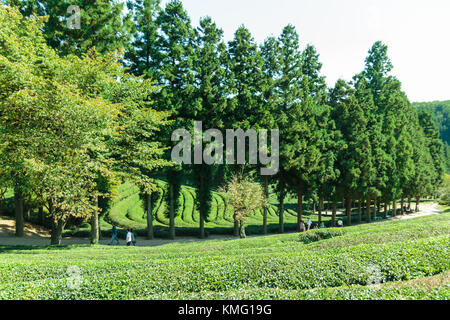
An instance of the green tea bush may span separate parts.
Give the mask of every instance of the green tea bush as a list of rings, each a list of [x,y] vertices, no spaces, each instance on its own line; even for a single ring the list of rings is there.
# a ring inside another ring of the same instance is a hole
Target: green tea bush
[[[338,229],[332,228],[334,229],[317,229],[308,231],[300,234],[299,239],[299,241],[304,243],[307,244],[312,242],[316,242],[325,239],[329,239],[335,237],[341,236],[345,233],[343,228]]]

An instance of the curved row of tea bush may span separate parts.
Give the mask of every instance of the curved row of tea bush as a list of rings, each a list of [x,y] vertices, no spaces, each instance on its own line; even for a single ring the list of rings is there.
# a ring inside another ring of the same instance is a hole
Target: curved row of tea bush
[[[119,189],[120,196],[115,200],[112,207],[106,216],[106,220],[113,222],[121,228],[132,228],[138,231],[138,234],[145,235],[146,223],[146,214],[144,211],[143,201],[139,195],[139,189],[131,183],[125,183]],[[189,186],[182,185],[180,195],[180,204],[175,219],[175,224],[178,235],[198,235],[199,213],[195,204],[195,189]],[[210,215],[205,224],[207,233],[212,234],[227,234],[231,233],[234,224],[233,219],[233,209],[227,205],[224,199],[219,193],[213,192]],[[159,180],[157,182],[162,192],[158,195],[153,207],[154,222],[157,236],[160,235],[162,230],[168,226],[168,206],[164,194],[168,185],[163,181]],[[255,227],[261,228],[263,220],[263,214],[262,210],[256,210],[253,215],[248,218],[249,234],[258,233]],[[278,230],[278,209],[273,205],[269,208],[268,217],[269,231],[273,231]],[[296,213],[291,209],[287,208],[285,211],[285,221],[287,226],[287,230],[295,230],[296,226]],[[329,221],[330,217],[324,216],[322,221]],[[317,221],[317,216],[311,216],[312,220]]]

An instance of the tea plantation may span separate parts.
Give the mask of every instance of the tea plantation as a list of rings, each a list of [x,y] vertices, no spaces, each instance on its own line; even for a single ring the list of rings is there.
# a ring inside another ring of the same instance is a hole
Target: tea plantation
[[[64,246],[54,247],[10,247],[0,246],[0,299],[450,299],[450,210],[442,214],[419,218],[367,224],[341,229],[320,229],[301,234],[289,234],[224,241],[210,241],[190,243],[176,243],[155,247]]]
[[[123,229],[132,228],[140,235],[146,235],[147,224],[143,201],[140,197],[138,187],[127,182],[118,187],[118,196],[114,199],[110,208],[100,217],[100,225],[103,234],[108,237],[112,222]],[[195,205],[196,189],[186,184],[181,186],[179,205],[175,218],[176,235],[181,236],[198,236],[199,212]],[[233,222],[233,208],[227,204],[221,194],[213,192],[210,214],[205,224],[207,234],[232,234]],[[160,191],[153,202],[153,212],[156,237],[167,237],[167,228],[169,224],[168,205],[166,197],[167,183],[161,180],[156,180]],[[285,205],[284,215],[285,231],[295,231],[297,227],[297,200],[288,198]],[[268,210],[267,220],[269,233],[277,232],[279,220],[278,211],[278,204],[275,194],[271,192],[270,197],[271,205]],[[257,210],[246,220],[247,234],[261,234],[263,221],[263,210]],[[90,226],[88,221],[78,226],[71,226],[64,232],[64,236],[89,236]],[[304,218],[317,222],[318,218],[317,212],[312,214],[312,203],[305,205]],[[323,211],[322,222],[331,223],[331,211],[329,209],[327,216]],[[347,217],[341,217],[345,221]]]

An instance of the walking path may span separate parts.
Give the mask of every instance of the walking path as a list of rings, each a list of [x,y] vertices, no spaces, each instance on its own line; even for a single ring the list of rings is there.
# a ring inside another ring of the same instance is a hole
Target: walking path
[[[36,226],[29,223],[25,223],[25,236],[22,238],[18,238],[14,237],[15,223],[14,219],[10,217],[0,217],[0,245],[15,246],[47,246],[50,242],[50,235],[48,230],[40,226]],[[229,235],[211,235],[205,239],[200,239],[192,237],[177,237],[176,240],[157,239],[153,240],[147,240],[143,238],[137,238],[137,246],[158,246],[171,243],[182,242],[194,242],[214,240],[233,240],[237,238]],[[438,208],[436,203],[425,203],[420,206],[420,212],[403,216],[399,216],[390,219],[393,220],[408,219],[443,213]],[[62,238],[62,245],[85,244],[89,244],[89,239],[83,238]],[[101,239],[100,244],[105,245],[109,244],[110,239]],[[125,245],[125,241],[120,239],[120,245]],[[261,235],[253,235],[247,237],[261,237]]]

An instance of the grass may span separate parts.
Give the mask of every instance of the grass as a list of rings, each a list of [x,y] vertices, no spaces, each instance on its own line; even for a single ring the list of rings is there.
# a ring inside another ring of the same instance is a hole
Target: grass
[[[362,225],[341,229],[314,230],[306,234],[290,234],[248,238],[244,240],[212,241],[189,243],[176,243],[155,247],[117,247],[80,245],[52,247],[10,247],[0,246],[0,299],[449,299],[449,283],[450,211],[440,215]],[[74,282],[73,265],[80,270],[78,286],[74,289],[69,286]]]

